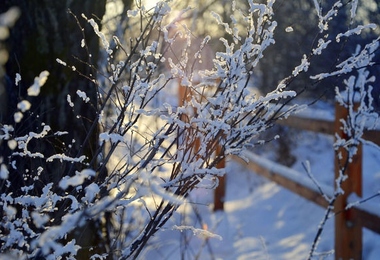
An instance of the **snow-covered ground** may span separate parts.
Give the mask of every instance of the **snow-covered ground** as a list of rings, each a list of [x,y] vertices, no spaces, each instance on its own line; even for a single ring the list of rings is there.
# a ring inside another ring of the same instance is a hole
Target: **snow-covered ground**
[[[191,194],[191,202],[182,207],[180,211],[188,214],[177,214],[151,241],[151,245],[142,257],[146,259],[293,259],[306,259],[319,224],[324,214],[324,209],[300,197],[281,187],[258,176],[236,162],[229,161],[227,165],[227,186],[224,212],[212,212],[213,191],[198,189]],[[297,132],[297,145],[292,152],[298,158],[292,168],[306,175],[301,164],[306,160],[310,160],[312,172],[318,181],[325,184],[333,185],[333,158],[332,137],[308,132]],[[376,194],[380,189],[380,152],[373,147],[364,146],[364,155],[363,184],[364,197]],[[330,218],[325,227],[317,251],[320,255],[317,259],[333,259],[334,239],[334,231],[333,218]],[[380,236],[363,228],[363,259],[380,259]],[[367,203],[380,212],[380,200],[378,197]]]

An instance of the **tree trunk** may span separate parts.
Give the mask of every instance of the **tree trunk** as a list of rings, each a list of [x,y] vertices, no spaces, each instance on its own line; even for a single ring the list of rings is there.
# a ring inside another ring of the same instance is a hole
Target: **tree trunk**
[[[44,125],[49,125],[52,130],[49,134],[59,131],[68,131],[65,135],[49,137],[28,145],[29,150],[42,153],[45,159],[54,154],[63,153],[67,156],[74,157],[85,155],[90,161],[98,143],[96,131],[88,132],[96,117],[97,101],[97,87],[95,83],[79,74],[78,72],[95,79],[97,74],[88,64],[96,65],[98,59],[99,45],[99,40],[88,23],[80,16],[83,12],[87,17],[101,20],[105,12],[106,0],[84,0],[80,1],[64,0],[57,1],[47,0],[2,0],[0,7],[0,13],[4,12],[13,6],[18,6],[21,12],[21,16],[11,31],[7,44],[9,59],[5,66],[6,89],[8,97],[8,107],[7,114],[3,115],[2,124],[15,125],[15,136],[22,136],[32,132],[40,133]],[[74,164],[57,160],[50,162],[33,158],[19,157],[12,156],[12,152],[5,142],[1,145],[0,152],[4,162],[10,165],[15,161],[16,169],[10,167],[9,179],[11,186],[5,191],[2,184],[2,192],[12,192],[16,196],[22,194],[20,187],[34,185],[33,193],[37,196],[41,194],[42,187],[48,183],[55,183],[55,192],[62,192],[57,185],[63,176],[75,174],[75,170],[80,171],[85,165],[78,163]],[[50,74],[38,97],[27,96],[27,90],[33,83],[35,77],[46,69]],[[27,100],[32,104],[31,111],[25,112],[22,122],[14,123],[14,113],[18,111],[17,104],[22,100]],[[98,246],[95,242],[99,228],[91,228],[88,237],[76,241],[92,241],[94,249]],[[89,100],[87,104],[75,93],[79,90],[85,92]],[[85,250],[81,250],[78,259],[88,259],[89,247]],[[22,79],[18,86],[15,85],[16,72],[20,74]],[[67,99],[68,93],[71,97],[74,107],[69,106]],[[76,16],[84,28],[83,32],[72,14]],[[39,166],[44,169],[35,182]],[[57,58],[68,63],[66,67],[56,61]],[[87,49],[81,46],[82,38],[87,42]],[[84,142],[88,134],[88,142]],[[75,66],[76,72],[70,67]]]
[[[90,30],[84,31],[91,58],[89,58],[85,48],[81,48],[82,32],[73,16],[67,12],[70,10],[80,18],[81,12],[89,17],[94,16],[101,19],[105,11],[105,0],[99,1],[68,1],[32,0],[26,1],[6,0],[2,7],[19,6],[22,14],[19,20],[11,32],[9,43],[9,60],[6,66],[7,88],[9,104],[8,115],[4,119],[6,123],[14,124],[13,115],[17,110],[17,103],[26,98],[32,103],[31,113],[24,116],[22,123],[15,126],[18,136],[34,131],[39,132],[44,127],[40,124],[48,124],[55,131],[68,131],[68,134],[60,137],[53,142],[46,143],[43,147],[36,147],[35,150],[42,150],[45,157],[58,152],[75,158],[82,145],[86,156],[91,157],[96,141],[96,137],[93,132],[89,143],[84,144],[83,142],[96,115],[96,85],[72,70],[71,65],[83,74],[95,76],[95,72],[85,63],[96,64],[99,48],[99,42],[96,35]],[[41,89],[39,97],[27,97],[26,91],[28,87],[32,85],[35,77],[45,70],[49,71],[50,75],[45,85]],[[67,166],[58,168],[46,166],[54,172],[51,181],[61,180],[62,175],[67,174]],[[77,90],[85,91],[91,101],[87,104],[75,94]],[[21,74],[22,80],[17,88],[14,83],[16,73]],[[66,61],[69,66],[65,67],[57,63],[56,58]],[[66,100],[69,93],[74,104],[73,110]],[[24,167],[33,170],[34,166],[26,163]],[[19,167],[19,171],[25,170]],[[89,29],[87,24],[84,28]],[[70,145],[70,150],[66,147]]]

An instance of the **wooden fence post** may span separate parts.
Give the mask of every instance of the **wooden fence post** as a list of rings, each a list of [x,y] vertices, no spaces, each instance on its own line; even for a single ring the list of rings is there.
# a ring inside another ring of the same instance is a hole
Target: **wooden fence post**
[[[215,189],[214,194],[214,212],[218,210],[224,210],[224,203],[226,184],[226,176],[224,175],[222,176],[218,176],[218,180],[219,184]],[[217,168],[222,169],[220,168],[225,168],[225,159],[223,159],[217,164]],[[222,148],[219,144],[216,150],[216,156],[220,156],[222,151]]]
[[[219,185],[215,188],[214,195],[214,211],[220,210],[224,210],[224,202],[226,182],[226,177],[224,176],[218,176],[218,181]],[[192,94],[188,88],[179,84],[178,95],[178,102],[179,106],[183,106],[186,101],[190,101],[191,100],[191,96]],[[222,147],[218,144],[216,149],[215,156],[225,156],[221,154],[222,152]],[[220,169],[225,168],[226,162],[225,164],[225,159],[222,159],[217,165],[216,167]],[[197,138],[194,143],[194,151],[198,150],[200,146],[200,142],[199,138]],[[182,120],[187,120],[186,117],[192,115],[182,115]],[[196,111],[192,112],[196,113]],[[202,98],[204,97],[199,97]]]
[[[344,192],[344,194],[339,196],[336,200],[334,206],[336,212],[338,212],[335,217],[335,259],[340,259],[344,260],[353,259],[358,260],[362,259],[362,225],[354,210],[352,209],[345,210],[347,203],[347,198],[353,193],[360,197],[362,196],[362,146],[360,144],[356,155],[352,158],[352,162],[349,163],[344,173],[349,177],[341,184],[341,188]],[[335,132],[342,137],[346,137],[343,132],[340,120],[348,117],[348,110],[336,103],[335,108],[336,113],[335,118]],[[338,178],[340,169],[344,166],[340,165],[346,162],[348,154],[344,148],[340,148],[338,152],[342,154],[341,159],[335,158],[335,179]]]

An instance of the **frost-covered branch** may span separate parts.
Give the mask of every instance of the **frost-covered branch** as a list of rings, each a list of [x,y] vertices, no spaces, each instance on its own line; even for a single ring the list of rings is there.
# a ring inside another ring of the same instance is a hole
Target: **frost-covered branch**
[[[246,146],[263,143],[257,140],[258,135],[272,126],[275,121],[295,112],[299,106],[284,106],[298,95],[289,85],[313,66],[313,59],[322,54],[330,45],[331,40],[325,40],[322,36],[308,54],[300,54],[300,64],[292,69],[289,76],[274,86],[270,92],[260,96],[252,91],[253,80],[267,49],[275,43],[274,37],[278,23],[273,20],[275,0],[260,4],[247,0],[248,10],[240,10],[233,4],[234,14],[225,22],[215,11],[212,15],[227,36],[219,39],[219,50],[214,56],[211,48],[212,36],[195,39],[192,31],[180,19],[190,8],[181,11],[174,18],[171,1],[160,1],[152,11],[141,5],[125,13],[129,24],[134,26],[124,38],[120,34],[123,28],[117,27],[111,37],[100,29],[95,19],[83,16],[84,23],[90,26],[101,43],[102,61],[98,64],[88,64],[95,75],[85,75],[72,64],[57,57],[55,61],[63,68],[91,80],[97,88],[96,99],[92,99],[86,90],[79,89],[65,96],[64,104],[75,114],[81,106],[96,110],[96,118],[90,123],[87,134],[74,156],[70,152],[77,139],[67,143],[57,143],[54,137],[68,134],[71,129],[61,129],[54,133],[48,122],[42,124],[41,129],[18,136],[17,127],[7,124],[1,125],[0,141],[7,142],[13,156],[22,159],[37,169],[17,177],[20,183],[16,183],[9,174],[10,167],[17,168],[16,163],[8,165],[1,163],[0,174],[2,216],[0,242],[2,252],[13,249],[30,257],[42,256],[52,259],[63,256],[74,257],[81,250],[73,237],[83,237],[89,224],[99,229],[99,247],[106,249],[101,255],[119,259],[136,258],[142,253],[152,236],[162,228],[173,215],[188,199],[189,193],[198,187],[215,187],[219,176],[225,174],[224,170],[217,167],[218,163],[229,155],[240,155]],[[339,101],[350,110],[349,118],[343,121],[343,128],[350,138],[337,140],[336,147],[349,148],[353,155],[365,128],[379,119],[373,112],[372,99],[368,91],[373,80],[364,67],[371,65],[374,51],[378,48],[378,38],[354,54],[331,71],[312,77],[319,80],[357,70],[359,75],[350,77],[345,81],[347,88],[346,94],[339,92]],[[28,96],[21,100],[14,115],[16,123],[22,123],[23,116],[33,109],[28,100],[39,95],[49,73],[43,70],[28,90]],[[324,33],[337,12],[342,7],[339,1],[325,14],[315,0],[320,32]],[[219,236],[208,231],[183,225],[173,227],[177,230],[189,230],[197,235],[210,238]],[[47,156],[34,150],[42,139],[56,149],[54,154]],[[93,155],[90,159],[83,151],[96,132],[98,143],[92,145]],[[370,25],[356,28],[336,36],[336,40],[359,33]],[[357,111],[350,100],[358,96],[361,102]],[[178,84],[184,89],[184,96],[176,98]],[[47,178],[55,168],[59,169],[52,182]],[[79,46],[86,48],[86,39],[82,39]],[[78,113],[77,117],[83,120],[91,120]],[[345,179],[344,168],[338,184]],[[94,247],[93,258],[99,255]],[[17,84],[22,80],[18,74]]]

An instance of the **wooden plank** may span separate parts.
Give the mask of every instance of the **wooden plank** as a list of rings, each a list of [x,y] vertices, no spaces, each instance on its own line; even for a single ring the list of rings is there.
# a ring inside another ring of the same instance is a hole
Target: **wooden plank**
[[[354,213],[361,221],[362,226],[378,234],[380,234],[380,216],[377,214],[373,212],[370,212],[364,209],[359,206],[353,208]]]
[[[295,182],[291,179],[273,170],[267,168],[261,165],[251,161],[247,162],[238,157],[234,155],[230,158],[237,162],[238,162],[255,173],[275,182],[285,188],[325,208],[328,206],[328,202],[321,194],[318,190],[316,186],[313,190],[313,188],[306,187],[299,183]]]
[[[218,181],[219,183],[217,187],[215,188],[214,193],[214,206],[213,211],[224,210],[225,191],[226,183],[226,176],[224,175],[222,176],[218,176]]]
[[[375,232],[380,234],[380,216],[376,213],[366,210],[359,206],[346,209],[348,196],[353,193],[360,197],[362,196],[362,146],[359,145],[357,153],[349,164],[343,166],[347,158],[347,153],[343,148],[339,152],[341,153],[340,160],[335,157],[335,179],[339,178],[341,167],[347,167],[344,172],[350,177],[338,187],[344,189],[344,194],[337,198],[334,205],[335,217],[335,259],[362,259],[362,227],[366,227]],[[283,171],[275,172],[281,168],[272,166],[269,164],[258,163],[257,158],[252,161],[246,162],[236,156],[232,156],[233,159],[242,164],[256,173],[269,179],[297,194],[323,207],[327,207],[329,203],[325,199],[316,188],[312,188],[298,181],[294,177],[289,179]],[[312,119],[304,117],[291,116],[285,120],[281,120],[277,121],[278,124],[300,129],[333,135],[336,133],[342,137],[345,135],[341,129],[340,118],[347,118],[347,110],[342,108],[337,103],[336,110],[335,121],[331,121],[322,119]],[[376,130],[364,131],[363,139],[370,141],[380,146],[380,131]]]
[[[287,126],[294,128],[316,132],[325,134],[334,135],[335,133],[334,126],[334,122],[332,121],[318,119],[314,119],[302,117],[298,117],[294,115],[290,116],[286,119],[276,121],[277,124]]]
[[[362,259],[362,227],[360,219],[356,211],[351,209],[345,210],[347,205],[347,199],[352,193],[356,193],[357,197],[362,197],[362,148],[359,144],[357,154],[353,157],[351,162],[348,162],[348,153],[346,149],[342,147],[338,149],[339,156],[335,156],[335,180],[338,180],[342,174],[348,177],[345,181],[343,181],[337,189],[341,189],[345,192],[337,197],[334,206],[335,211],[340,213],[335,215],[335,259]],[[347,139],[349,137],[343,132],[340,118],[345,120],[348,116],[348,110],[337,103],[335,111],[336,112],[335,131],[341,138]]]
[[[294,128],[304,130],[331,135],[335,135],[334,121],[325,120],[321,119],[315,119],[303,117],[300,117],[296,115],[291,115],[286,119],[276,121],[276,125],[277,124]],[[370,141],[380,146],[380,130],[366,130],[363,134],[363,139]]]
[[[214,191],[214,211],[224,210],[224,206],[226,181],[226,176],[218,176],[218,185]],[[189,87],[183,86],[179,83],[178,94],[178,104],[181,106],[190,101],[194,94]],[[193,150],[196,152],[200,149],[200,138],[195,138],[193,145]],[[219,144],[216,149],[215,156],[224,156],[222,153],[222,149]],[[225,158],[217,164],[216,168],[225,168]],[[194,116],[191,114],[186,115],[181,115],[181,120],[185,121],[185,122],[189,120],[189,117]],[[193,136],[192,130],[190,128],[189,131],[185,134],[185,138],[189,138],[189,136]],[[193,108],[189,111],[193,110],[192,113],[196,115],[196,108]]]
[[[218,210],[224,210],[225,191],[226,189],[226,176],[225,175],[221,176],[218,176],[219,185],[215,188],[214,193],[214,212]],[[221,146],[219,144],[216,149],[216,156],[220,157],[220,156],[224,157],[224,153]],[[216,167],[219,169],[225,168],[226,165],[225,158],[218,163]]]
[[[275,182],[285,188],[311,201],[324,208],[328,207],[328,203],[319,192],[316,188],[310,188],[302,186],[300,183],[294,183],[294,180],[281,175],[281,174],[274,171],[270,170],[263,166],[251,161],[247,162],[243,160],[237,156],[234,155],[229,158],[239,163],[245,167],[251,170],[255,173],[268,179]],[[374,212],[370,212],[360,206],[354,206],[352,209],[357,217],[361,219],[361,223],[364,227],[369,229],[376,233],[380,234],[380,216]],[[339,210],[335,209],[335,212],[339,212]]]
[[[261,165],[251,161],[247,163],[247,162],[243,160],[236,156],[230,156],[230,158],[256,173],[257,174],[277,183],[285,188],[286,188],[305,198],[310,200],[319,205],[325,208],[328,206],[327,201],[320,195],[319,191],[315,188],[304,187],[299,183],[294,182],[291,178],[288,178],[280,174]],[[359,206],[352,207],[355,214],[360,218],[363,226],[379,234],[380,234],[380,216],[373,212],[369,212]],[[340,210],[335,209],[336,213]]]
[[[364,131],[363,135],[363,139],[370,141],[380,146],[380,131],[378,130],[366,130],[368,131]]]

